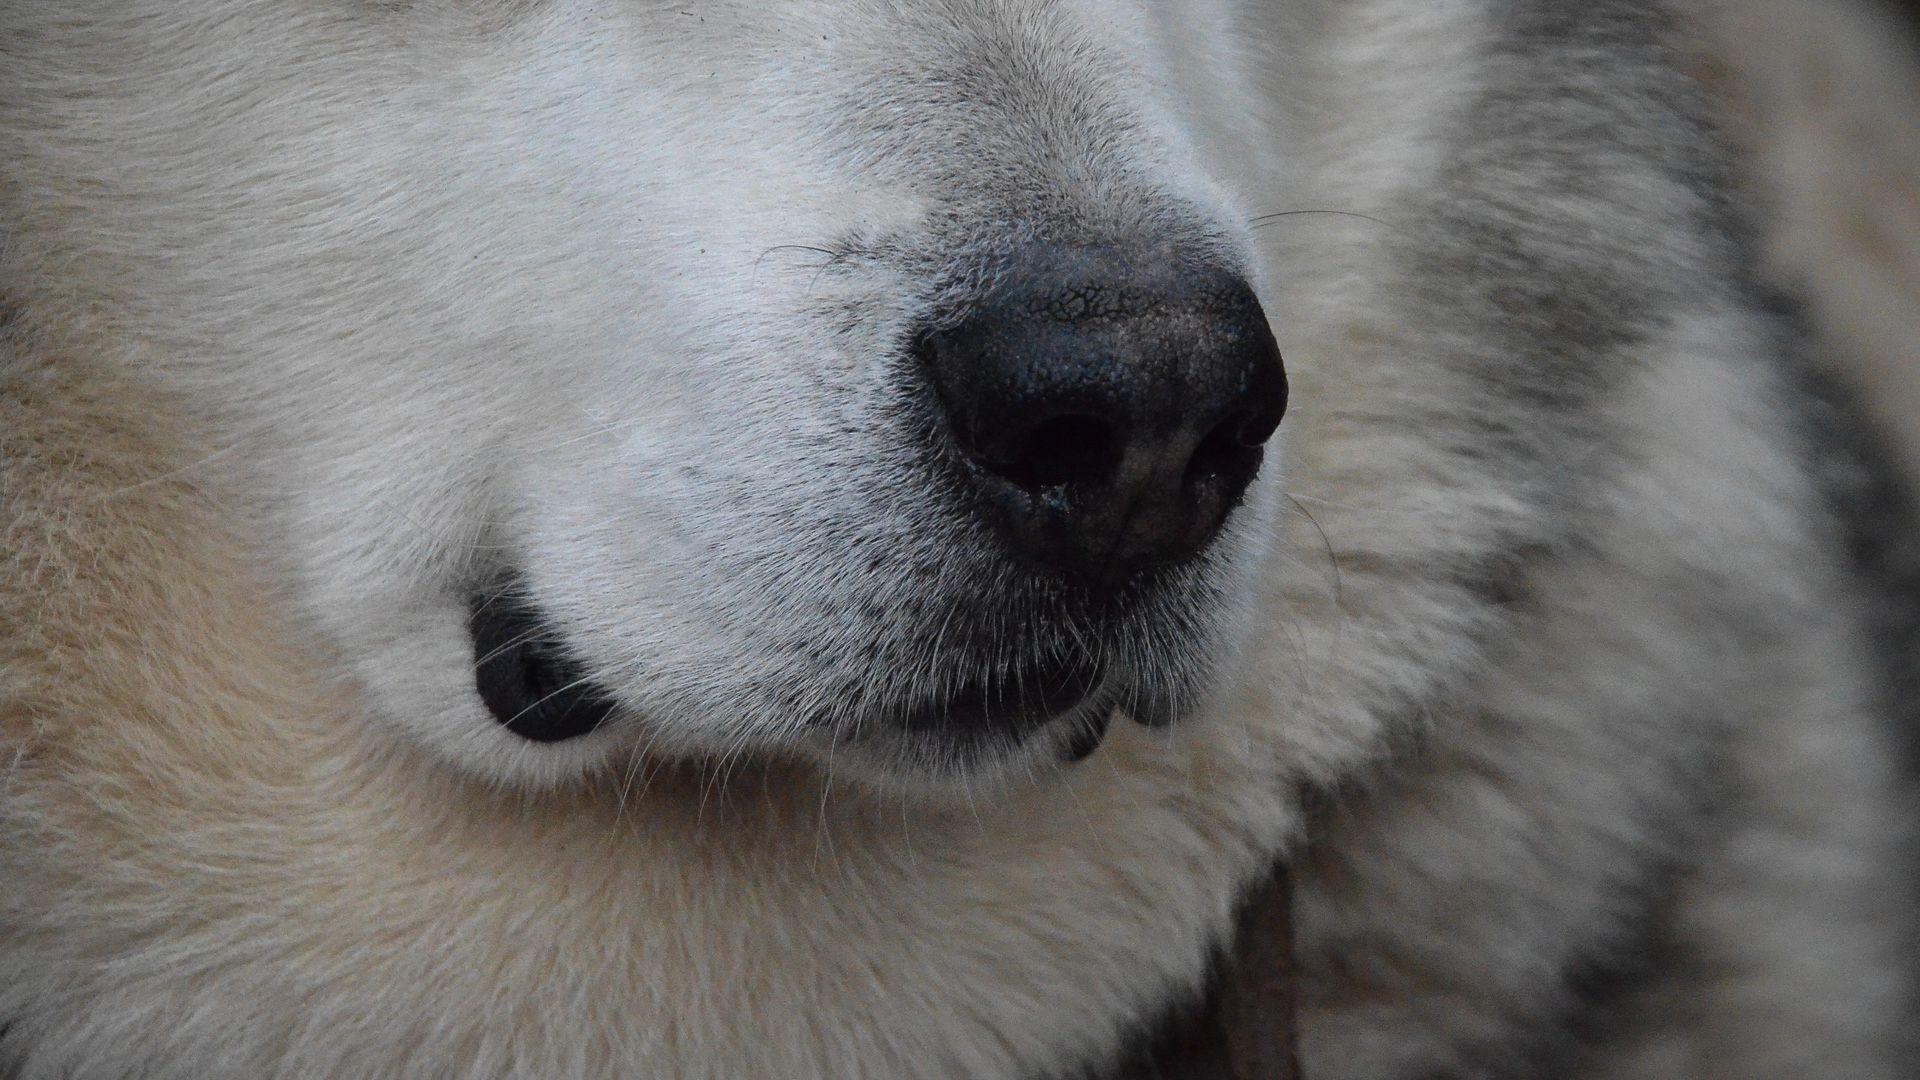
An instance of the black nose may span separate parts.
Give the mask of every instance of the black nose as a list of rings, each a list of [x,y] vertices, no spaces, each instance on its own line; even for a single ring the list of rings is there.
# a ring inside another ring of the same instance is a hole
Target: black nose
[[[1029,252],[999,278],[1004,282],[956,323],[922,336],[918,347],[940,398],[950,435],[983,511],[1019,555],[1045,569],[1087,582],[1111,584],[1149,565],[1180,562],[1193,556],[1216,534],[1258,470],[1264,444],[1282,419],[1288,395],[1281,357],[1262,310],[1245,281],[1230,272],[1173,258],[1131,258],[1111,249],[1042,249]]]

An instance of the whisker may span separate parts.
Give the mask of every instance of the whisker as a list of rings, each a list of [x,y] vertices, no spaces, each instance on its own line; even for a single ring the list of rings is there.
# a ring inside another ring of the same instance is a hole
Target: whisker
[[[181,478],[239,450],[250,443],[244,438],[213,450],[193,461],[128,485],[94,495],[91,501],[106,501]]]
[[[1331,209],[1301,209],[1260,215],[1248,219],[1248,225],[1251,229],[1258,230],[1273,224],[1282,219],[1299,216],[1316,215],[1351,217],[1367,221],[1398,232],[1402,231],[1399,226],[1385,220],[1366,214],[1357,212]]]
[[[828,815],[828,806],[834,774],[834,766],[837,740],[830,739],[828,743],[827,765],[822,782],[816,817],[816,838],[813,862],[817,869],[823,842],[830,862],[838,862],[831,835],[831,825]]]
[[[1288,497],[1297,501],[1310,502],[1326,508],[1349,513],[1372,514],[1390,514],[1414,516],[1425,516],[1439,512],[1438,508],[1402,508],[1341,502],[1301,492],[1289,492]]]
[[[587,676],[583,676],[556,688],[525,706],[512,717],[503,722],[503,726],[511,728],[512,724],[531,711],[547,701],[578,687],[591,683],[592,679]]]
[[[1290,493],[1282,493],[1310,523],[1321,539],[1334,578],[1334,593],[1333,600],[1336,607],[1344,609],[1343,577],[1336,551],[1327,533],[1310,511],[1296,498]]]
[[[477,672],[481,666],[511,650],[536,640],[539,635],[537,631],[527,631],[515,638],[503,643],[482,656],[476,658],[472,665]]]

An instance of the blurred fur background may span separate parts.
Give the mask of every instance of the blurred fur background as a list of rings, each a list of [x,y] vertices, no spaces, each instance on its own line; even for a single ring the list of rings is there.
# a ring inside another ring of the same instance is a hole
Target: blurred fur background
[[[1697,0],[1705,34],[1708,75],[1723,94],[1733,132],[1750,152],[1752,192],[1767,210],[1761,251],[1766,275],[1805,305],[1820,357],[1860,389],[1863,401],[1902,453],[1910,477],[1920,480],[1920,0]]]

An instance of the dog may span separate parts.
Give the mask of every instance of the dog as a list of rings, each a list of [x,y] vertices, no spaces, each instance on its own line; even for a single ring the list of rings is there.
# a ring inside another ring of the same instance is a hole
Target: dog
[[[1845,398],[1803,363],[1793,316],[1748,277],[1749,225],[1690,69],[1689,24],[1653,0],[874,0],[596,4],[565,0],[20,2],[0,13],[0,529],[0,1070],[18,1077],[1067,1077],[1108,1075],[1199,994],[1243,897],[1278,861],[1291,879],[1299,1058],[1311,1079],[1910,1077],[1910,761],[1920,569],[1900,488]]]

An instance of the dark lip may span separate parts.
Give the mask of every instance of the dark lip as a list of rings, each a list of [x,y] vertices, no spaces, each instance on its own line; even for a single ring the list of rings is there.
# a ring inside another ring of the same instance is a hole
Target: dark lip
[[[970,679],[940,699],[918,701],[881,712],[881,726],[896,733],[952,744],[1019,744],[1050,724],[1065,722],[1061,753],[1067,762],[1079,762],[1100,748],[1123,691],[1110,668],[1090,656],[1046,655]],[[469,627],[474,649],[476,689],[493,718],[506,729],[532,742],[555,743],[584,736],[604,726],[617,706],[609,693],[592,680],[553,625],[526,596],[519,584],[511,580],[476,593],[470,602]],[[1155,718],[1144,714],[1137,721],[1155,727]]]
[[[1103,666],[1087,658],[1044,657],[987,675],[970,679],[943,698],[910,706],[895,722],[900,729],[910,732],[932,732],[963,737],[1023,739],[1037,729],[1076,710],[1101,691],[1106,680]]]
[[[555,630],[513,585],[503,585],[474,596],[470,606],[469,625],[474,647],[476,688],[491,714],[503,727],[532,742],[551,743],[583,736],[603,726],[615,706],[568,651]]]
[[[1004,749],[1027,742],[1041,730],[1058,724],[1057,732],[1047,737],[1064,763],[1073,764],[1090,757],[1102,745],[1121,699],[1127,694],[1113,669],[1091,658],[1059,659],[1034,661],[989,679],[971,681],[941,700],[921,703],[893,716],[886,728],[897,736],[904,733],[973,757],[993,747]]]
[[[1075,724],[1065,748],[1065,760],[1069,763],[1078,763],[1092,756],[1101,746],[1110,727],[1114,710],[1110,704],[1092,708],[1085,717]]]

